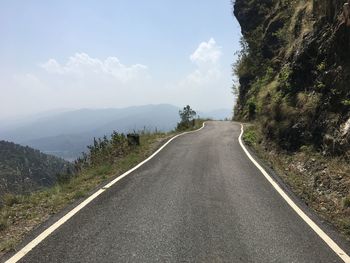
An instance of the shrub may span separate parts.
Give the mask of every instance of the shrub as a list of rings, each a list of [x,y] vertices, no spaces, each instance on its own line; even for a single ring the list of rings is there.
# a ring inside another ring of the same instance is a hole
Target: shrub
[[[249,120],[251,120],[255,118],[257,106],[256,107],[256,103],[254,99],[249,99],[248,102],[248,116]]]
[[[177,126],[177,130],[185,130],[191,128],[195,126],[195,120],[196,112],[188,105],[184,107],[183,110],[180,110],[179,113],[181,120],[178,124]]]
[[[257,139],[256,132],[255,134],[254,130],[248,128],[244,133],[243,136],[243,140],[247,145],[251,146],[255,144],[256,144]]]

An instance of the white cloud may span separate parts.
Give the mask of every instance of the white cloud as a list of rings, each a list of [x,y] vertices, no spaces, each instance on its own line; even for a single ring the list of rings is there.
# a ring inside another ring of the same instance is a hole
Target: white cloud
[[[51,58],[40,66],[49,73],[54,74],[68,75],[83,78],[88,78],[93,75],[97,75],[101,78],[113,78],[118,81],[125,83],[130,81],[137,80],[140,78],[149,77],[147,71],[148,70],[147,66],[140,64],[136,64],[129,66],[122,64],[117,57],[109,57],[104,60],[101,60],[97,58],[91,58],[88,54],[84,53],[77,53],[69,58],[65,65],[59,64],[56,60]]]
[[[200,66],[204,64],[216,64],[219,60],[222,54],[221,49],[221,47],[217,45],[215,39],[213,38],[209,38],[211,39],[207,42],[202,42],[194,52],[194,53],[190,55],[190,60]]]
[[[188,104],[197,109],[211,109],[229,107],[233,104],[233,100],[230,94],[230,88],[232,83],[231,76],[231,68],[230,66],[222,68],[221,62],[222,63],[221,59],[223,54],[222,49],[216,42],[214,38],[210,38],[207,42],[205,41],[199,44],[195,51],[189,56],[190,61],[194,64],[194,69],[190,72],[173,87],[173,97],[178,99],[178,105],[183,105]],[[187,94],[180,99],[176,97],[176,94]]]
[[[181,82],[181,85],[194,86],[201,86],[208,85],[211,83],[217,82],[221,76],[221,70],[220,59],[222,55],[221,47],[217,45],[214,38],[210,38],[208,42],[204,42],[200,43],[196,50],[190,55],[190,60],[196,65],[196,69],[192,72],[188,74],[184,81]]]

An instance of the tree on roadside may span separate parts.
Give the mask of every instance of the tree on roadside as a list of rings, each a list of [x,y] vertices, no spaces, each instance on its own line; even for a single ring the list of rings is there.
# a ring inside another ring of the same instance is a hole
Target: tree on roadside
[[[195,118],[197,113],[188,105],[184,107],[183,110],[180,110],[179,113],[181,120],[179,124],[178,122],[177,129],[178,130],[182,130],[190,128],[194,126]]]

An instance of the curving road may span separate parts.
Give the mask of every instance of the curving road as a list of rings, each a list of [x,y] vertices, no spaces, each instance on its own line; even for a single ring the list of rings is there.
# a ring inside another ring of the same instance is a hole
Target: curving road
[[[320,263],[343,262],[284,201],[246,156],[238,142],[240,124],[228,122],[208,122],[205,128],[198,132],[181,136],[173,141],[149,162],[107,190],[37,246],[20,261],[23,262],[210,262],[315,262]]]

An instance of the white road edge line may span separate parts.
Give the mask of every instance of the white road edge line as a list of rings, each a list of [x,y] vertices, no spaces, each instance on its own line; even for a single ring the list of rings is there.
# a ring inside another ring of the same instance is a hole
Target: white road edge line
[[[253,163],[261,172],[270,183],[275,189],[289,205],[316,233],[343,261],[347,263],[350,263],[350,258],[327,234],[311,219],[296,205],[282,189],[251,155],[248,151],[244,145],[242,141],[242,137],[244,130],[243,124],[241,124],[241,131],[240,135],[238,139],[240,145],[248,157]]]
[[[184,132],[175,136],[171,138],[149,157],[134,167],[113,180],[109,183],[102,187],[93,194],[86,199],[49,227],[40,234],[19,251],[9,259],[5,263],[13,263],[17,262],[22,258],[36,246],[57,229],[93,200],[113,185],[137,169],[149,161],[154,157],[172,141],[181,136],[191,133],[197,132],[201,130],[205,127],[205,121],[200,129],[192,131]]]

